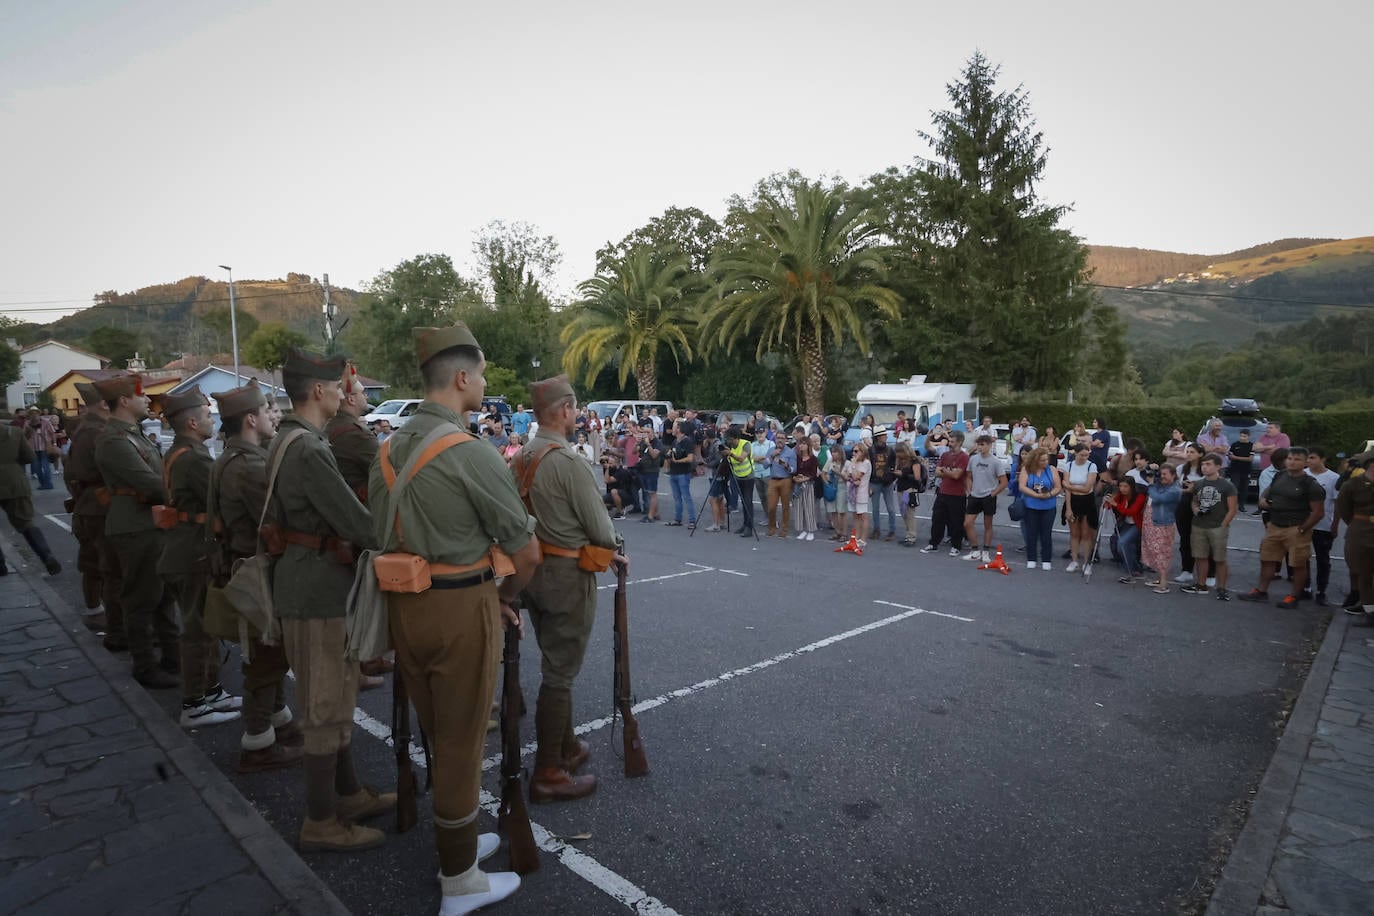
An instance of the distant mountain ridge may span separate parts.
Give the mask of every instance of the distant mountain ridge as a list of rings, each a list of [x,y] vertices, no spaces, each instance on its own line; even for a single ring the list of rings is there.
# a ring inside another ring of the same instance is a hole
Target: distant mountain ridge
[[[1094,272],[1094,280],[1101,284],[1117,286],[1140,286],[1155,283],[1180,274],[1201,271],[1212,265],[1262,257],[1339,241],[1335,239],[1290,238],[1267,243],[1236,251],[1218,255],[1193,254],[1127,247],[1100,245],[1088,245],[1088,265]]]

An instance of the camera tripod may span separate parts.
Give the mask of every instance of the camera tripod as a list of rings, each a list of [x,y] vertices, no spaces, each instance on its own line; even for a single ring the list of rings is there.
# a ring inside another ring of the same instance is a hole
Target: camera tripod
[[[730,497],[731,491],[740,503],[742,513],[744,513],[745,498],[736,477],[724,458],[716,473],[708,486],[708,492],[699,509],[696,516],[699,529],[704,518],[704,513],[711,498],[711,489],[717,479],[725,479],[724,492],[721,497],[725,502],[726,531],[730,531],[732,526],[731,520]],[[756,541],[760,540],[756,524],[751,524],[750,528]],[[696,528],[689,532],[689,538],[694,536]],[[752,519],[752,513],[745,513],[745,517]],[[724,468],[723,474],[719,469]]]

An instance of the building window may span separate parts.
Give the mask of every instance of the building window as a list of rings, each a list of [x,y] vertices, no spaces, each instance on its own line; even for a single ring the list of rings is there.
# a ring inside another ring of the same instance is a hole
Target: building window
[[[37,401],[37,392],[27,390],[23,392],[23,400],[25,407],[30,407],[35,405]]]

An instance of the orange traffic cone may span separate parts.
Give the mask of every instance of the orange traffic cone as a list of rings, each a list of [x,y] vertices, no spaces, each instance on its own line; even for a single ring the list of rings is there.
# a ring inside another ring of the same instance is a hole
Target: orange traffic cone
[[[1010,575],[1010,568],[1005,562],[1001,544],[999,544],[996,553],[995,558],[989,563],[979,565],[977,569],[984,570],[998,570],[1004,575]]]
[[[851,535],[847,542],[839,548],[835,548],[833,552],[850,552],[862,557],[862,549],[857,542],[857,529],[851,529]]]

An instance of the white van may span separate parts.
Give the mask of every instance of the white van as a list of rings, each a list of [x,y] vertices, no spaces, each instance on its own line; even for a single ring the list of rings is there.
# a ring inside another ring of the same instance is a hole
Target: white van
[[[370,430],[381,420],[387,420],[393,430],[401,428],[418,409],[423,399],[395,399],[385,401],[373,411],[362,418]]]
[[[588,403],[585,407],[595,413],[607,428],[611,427],[619,416],[627,409],[632,411],[636,421],[646,411],[652,412],[661,418],[674,408],[669,401],[607,400]]]
[[[874,424],[892,427],[899,411],[920,426],[931,428],[938,423],[961,423],[966,419],[979,422],[979,404],[972,384],[927,382],[925,375],[913,375],[904,382],[893,384],[872,384],[864,386],[857,394],[859,406],[845,435],[845,450],[847,454],[860,436],[861,421],[872,415]]]

